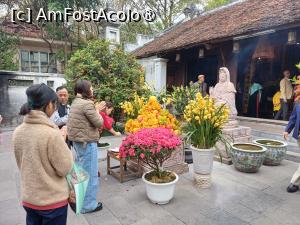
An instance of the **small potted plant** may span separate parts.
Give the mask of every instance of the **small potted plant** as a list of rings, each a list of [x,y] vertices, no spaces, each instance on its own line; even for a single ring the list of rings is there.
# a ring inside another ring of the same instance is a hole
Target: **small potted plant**
[[[213,165],[213,161],[214,151],[216,147],[217,142],[221,141],[225,144],[228,144],[225,138],[222,134],[222,128],[226,123],[228,119],[229,113],[229,109],[223,104],[219,106],[215,105],[215,100],[208,96],[204,97],[198,92],[195,100],[190,100],[184,111],[184,118],[186,122],[183,126],[183,132],[186,136],[188,141],[191,143],[191,147],[193,159],[194,176],[195,180],[199,187],[206,188],[210,186],[210,176],[212,169]]]
[[[146,190],[148,198],[154,203],[159,204],[166,204],[173,198],[176,184],[178,180],[178,175],[173,172],[163,170],[163,164],[172,154],[179,145],[181,145],[181,140],[172,130],[165,128],[143,128],[137,132],[128,136],[123,141],[120,148],[120,157],[128,160],[133,159],[137,159],[148,165],[152,170],[144,174],[142,178],[146,185]]]

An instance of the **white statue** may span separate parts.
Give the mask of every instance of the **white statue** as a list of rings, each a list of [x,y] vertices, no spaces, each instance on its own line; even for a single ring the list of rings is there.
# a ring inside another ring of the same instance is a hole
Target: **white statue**
[[[229,120],[225,128],[233,127],[237,127],[238,123],[236,119],[237,116],[237,112],[235,102],[235,98],[236,90],[233,83],[231,82],[230,81],[230,75],[229,70],[225,67],[221,67],[219,70],[219,81],[214,88],[211,87],[209,91],[211,97],[216,99],[216,103],[217,105],[226,104],[226,105],[230,110]]]

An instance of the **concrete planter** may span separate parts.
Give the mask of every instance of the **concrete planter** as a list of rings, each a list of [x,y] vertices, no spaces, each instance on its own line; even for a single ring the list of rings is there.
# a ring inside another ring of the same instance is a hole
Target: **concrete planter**
[[[145,177],[146,173],[142,176],[142,180],[143,180],[146,186],[146,190],[147,196],[151,202],[161,205],[166,204],[174,197],[175,188],[179,178],[177,174],[173,172],[175,174],[176,178],[175,180],[169,183],[153,183],[146,180]]]
[[[287,149],[287,143],[285,142],[275,140],[271,139],[258,139],[253,141],[254,143],[262,146],[266,148],[267,149],[264,161],[263,162],[264,165],[275,166],[280,165],[281,161],[285,158]]]
[[[199,174],[206,175],[211,174],[213,166],[214,148],[208,149],[199,149],[193,146],[191,146],[192,153],[193,159],[193,163],[194,173]]]
[[[242,172],[251,173],[257,172],[258,170],[261,166],[265,158],[265,153],[267,149],[263,146],[251,143],[235,143],[231,145],[231,155],[233,163],[236,169]]]

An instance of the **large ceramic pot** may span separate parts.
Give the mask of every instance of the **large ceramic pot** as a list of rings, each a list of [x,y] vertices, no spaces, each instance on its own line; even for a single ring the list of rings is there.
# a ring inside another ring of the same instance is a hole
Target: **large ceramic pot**
[[[263,162],[265,157],[265,153],[267,149],[264,147],[256,144],[250,143],[235,143],[231,145],[231,155],[233,163],[236,169],[242,172],[253,173],[258,171],[258,170],[261,166]]]
[[[199,149],[193,146],[191,146],[193,161],[193,165],[194,173],[199,174],[206,175],[211,174],[213,166],[214,148],[208,149]]]
[[[274,166],[280,165],[281,161],[285,158],[287,149],[287,143],[285,142],[269,139],[258,139],[253,141],[256,144],[264,146],[267,149],[265,157],[263,164],[265,165]]]
[[[149,199],[153,203],[162,205],[163,204],[167,204],[174,196],[175,189],[176,183],[177,183],[179,178],[177,174],[173,172],[175,174],[176,178],[175,180],[169,183],[153,183],[145,179],[146,172],[142,177],[142,179],[146,185],[146,192]]]

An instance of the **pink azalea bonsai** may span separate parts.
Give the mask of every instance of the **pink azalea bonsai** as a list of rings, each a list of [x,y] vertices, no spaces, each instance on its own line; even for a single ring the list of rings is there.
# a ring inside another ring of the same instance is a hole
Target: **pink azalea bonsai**
[[[144,128],[135,133],[128,136],[123,141],[120,148],[120,157],[128,159],[138,159],[147,164],[151,168],[153,169],[153,175],[160,178],[164,175],[165,171],[162,170],[162,166],[164,161],[171,157],[172,152],[181,144],[181,140],[174,132],[169,129],[165,128]]]

